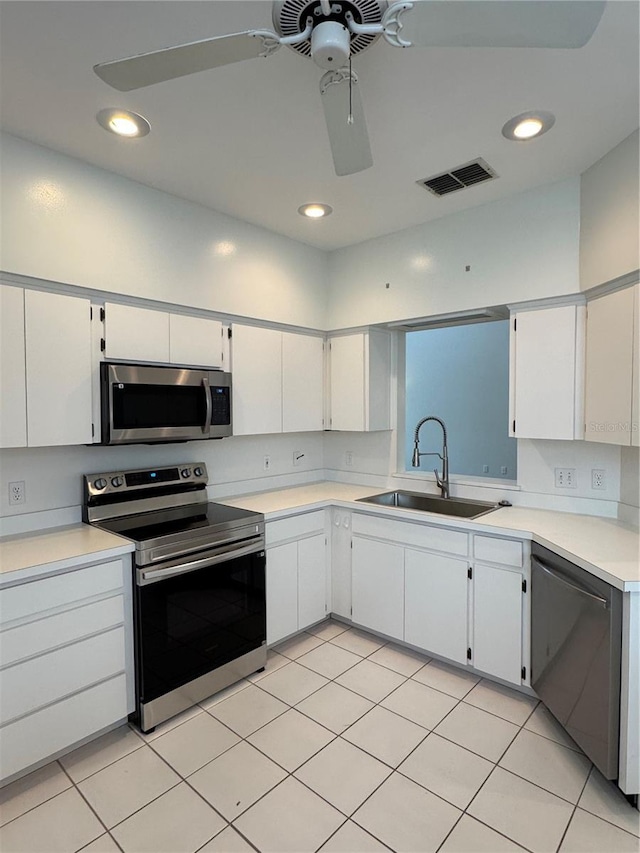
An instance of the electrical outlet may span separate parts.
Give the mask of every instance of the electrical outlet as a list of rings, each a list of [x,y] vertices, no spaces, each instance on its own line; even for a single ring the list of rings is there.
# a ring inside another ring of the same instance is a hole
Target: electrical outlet
[[[263,467],[265,471],[266,471],[270,470],[271,462],[270,456],[265,454],[264,458]]]
[[[9,505],[16,505],[23,504],[26,502],[25,491],[25,482],[23,481],[9,482]]]
[[[485,464],[482,469],[485,474],[489,472],[489,466]]]
[[[592,479],[591,488],[599,490],[606,490],[606,471],[603,469],[592,469]]]
[[[555,468],[555,488],[577,488],[576,468]]]
[[[346,451],[345,454],[345,462],[346,466],[351,467],[353,466],[353,451]]]
[[[300,466],[301,462],[305,455],[303,451],[295,450],[293,453],[293,466]]]
[[[507,466],[501,466],[501,475],[507,475],[508,471],[508,470]]]

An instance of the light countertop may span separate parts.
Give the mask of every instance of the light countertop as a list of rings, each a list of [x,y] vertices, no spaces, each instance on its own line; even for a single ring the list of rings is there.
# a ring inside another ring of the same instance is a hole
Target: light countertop
[[[463,528],[478,532],[512,534],[531,539],[565,557],[600,578],[625,591],[640,591],[640,536],[638,532],[614,519],[519,507],[501,508],[474,521],[434,514],[376,505],[356,503],[357,499],[388,490],[375,487],[329,482],[324,482],[292,488],[220,500],[230,505],[262,512],[268,520],[306,510],[337,504],[356,510],[414,521],[426,521],[447,527]]]
[[[51,528],[35,533],[26,533],[0,538],[0,577],[3,581],[20,579],[26,571],[37,574],[47,571],[61,570],[74,567],[97,557],[106,560],[132,552],[135,546],[131,541],[86,524],[80,523],[68,526]],[[14,572],[19,573],[8,578],[6,574]]]

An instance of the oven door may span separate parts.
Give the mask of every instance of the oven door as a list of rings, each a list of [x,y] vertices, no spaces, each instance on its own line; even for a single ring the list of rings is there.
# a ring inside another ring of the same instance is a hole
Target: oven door
[[[217,549],[190,558],[181,564],[175,561],[168,565],[137,570],[135,604],[137,687],[139,705],[145,705],[264,645],[266,641],[265,543],[261,536],[259,542],[237,543],[231,550]]]
[[[106,444],[118,444],[142,442],[163,442],[224,437],[231,434],[231,375],[220,371],[213,371],[154,366],[117,364],[104,362],[101,367],[102,424],[102,441]]]

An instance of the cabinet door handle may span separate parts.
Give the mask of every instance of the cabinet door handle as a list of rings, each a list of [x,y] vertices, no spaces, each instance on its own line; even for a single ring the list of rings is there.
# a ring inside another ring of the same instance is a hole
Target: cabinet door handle
[[[212,415],[212,402],[208,377],[204,377],[202,380],[202,385],[205,396],[205,420],[202,429],[203,434],[208,434],[210,430]]]

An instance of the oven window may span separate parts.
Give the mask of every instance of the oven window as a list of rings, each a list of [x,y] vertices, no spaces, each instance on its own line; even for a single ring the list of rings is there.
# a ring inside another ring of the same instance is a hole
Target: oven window
[[[141,702],[148,702],[209,672],[262,645],[266,638],[265,555],[261,552],[136,588],[136,633],[138,668],[138,686]]]
[[[114,383],[112,387],[113,395],[113,428],[119,430],[160,428],[167,427],[200,427],[205,423],[206,413],[205,397],[202,386],[135,384],[126,384]]]

